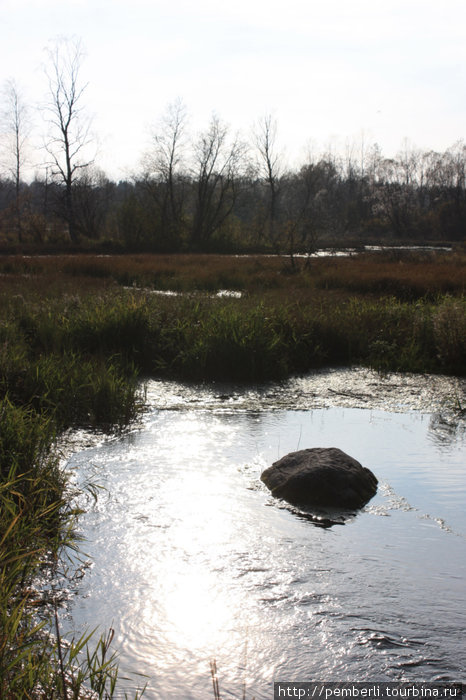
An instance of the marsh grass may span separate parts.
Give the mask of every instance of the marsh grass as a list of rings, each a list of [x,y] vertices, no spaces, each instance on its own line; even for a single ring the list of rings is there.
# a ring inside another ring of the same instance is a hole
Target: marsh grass
[[[152,348],[152,372],[187,378],[250,381],[279,378],[327,365],[343,366],[360,363],[385,371],[446,372],[461,374],[465,371],[464,353],[465,331],[457,317],[464,319],[466,308],[465,300],[444,297],[435,304],[424,302],[409,303],[390,298],[375,300],[352,297],[337,304],[318,301],[281,303],[279,299],[211,300],[207,302],[164,300],[162,305],[173,313],[165,313],[163,327],[158,327],[148,341]],[[450,333],[448,327],[455,323],[455,333]]]
[[[0,354],[1,372],[1,383],[4,393],[19,404],[24,403],[52,417],[58,430],[72,426],[92,427],[108,429],[124,426],[137,415],[140,398],[137,393],[137,375],[133,369],[126,367],[122,368],[118,361],[106,360],[95,358],[87,359],[78,353],[55,354],[44,354],[29,362],[24,362],[24,354],[11,355],[11,346],[7,346],[5,351]],[[5,353],[8,358],[3,362]]]
[[[10,305],[3,308],[4,316],[0,325],[0,696],[9,700],[20,698],[111,698],[117,684],[118,668],[115,659],[108,651],[111,639],[104,636],[93,643],[94,635],[66,643],[60,636],[56,603],[54,612],[37,602],[34,582],[57,568],[64,552],[76,547],[75,520],[79,513],[73,506],[73,496],[54,447],[56,433],[72,425],[112,429],[126,425],[137,414],[140,402],[135,369],[120,356],[111,357],[102,352],[91,353],[73,349],[68,302],[52,307],[36,298],[27,305],[22,298],[13,298]]]
[[[466,307],[464,300],[446,297],[435,308],[432,315],[432,322],[434,339],[439,361],[445,366],[449,367],[452,372],[459,374],[464,373],[464,369],[466,353]]]
[[[391,296],[403,301],[414,301],[421,299],[434,301],[438,296],[449,294],[465,294],[465,256],[460,253],[446,255],[436,253],[412,254],[406,253],[400,255],[373,253],[349,259],[340,259],[336,262],[330,258],[321,263],[317,286],[324,289],[340,289],[353,294],[383,296]]]
[[[324,365],[345,365],[361,363],[383,370],[465,373],[465,301],[462,295],[442,295],[406,301],[395,295],[347,294],[339,290],[310,287],[285,291],[269,289],[261,294],[250,292],[241,299],[218,298],[205,294],[164,297],[135,289],[103,288],[99,294],[76,294],[30,302],[13,299],[0,326],[0,386],[19,402],[30,402],[38,408],[54,407],[60,424],[123,424],[137,413],[136,387],[138,374],[238,381],[257,381],[283,377]]]
[[[219,681],[216,659],[212,659],[210,662],[210,671],[212,683],[213,692],[214,700],[221,700],[220,682]],[[247,690],[246,679],[243,682],[243,687],[241,696],[241,700],[246,700],[247,696]],[[251,700],[256,700],[253,696]]]
[[[0,256],[0,272],[13,279],[25,275],[45,279],[54,287],[59,277],[75,281],[75,287],[97,284],[146,287],[153,289],[183,291],[212,291],[226,289],[260,292],[265,290],[338,289],[350,294],[369,294],[394,296],[406,301],[427,297],[433,299],[440,294],[462,294],[465,290],[465,277],[464,272],[466,257],[463,252],[443,253],[387,251],[339,258],[319,258],[298,262],[292,270],[288,258],[269,256],[196,255],[72,255],[27,257],[17,256]]]
[[[139,406],[137,390],[137,372],[132,362],[129,342],[136,328],[127,329],[121,321],[119,334],[117,322],[110,312],[102,322],[102,315],[97,308],[90,319],[88,307],[76,300],[65,297],[51,303],[47,300],[29,303],[15,298],[4,309],[5,318],[0,326],[0,391],[18,404],[31,406],[38,411],[44,411],[53,416],[58,429],[71,426],[108,427],[125,425],[136,416]]]

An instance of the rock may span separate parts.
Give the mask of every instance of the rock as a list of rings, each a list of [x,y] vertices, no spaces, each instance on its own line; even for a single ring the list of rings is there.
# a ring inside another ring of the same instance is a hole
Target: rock
[[[376,494],[378,481],[372,472],[346,453],[337,448],[311,448],[290,453],[273,464],[261,474],[261,479],[271,491],[273,496],[283,499],[293,504],[345,510],[360,508]]]

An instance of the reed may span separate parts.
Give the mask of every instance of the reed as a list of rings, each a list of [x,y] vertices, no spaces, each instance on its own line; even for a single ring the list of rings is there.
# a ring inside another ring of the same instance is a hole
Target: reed
[[[352,298],[337,304],[318,301],[281,303],[279,299],[217,300],[175,300],[151,301],[156,309],[146,342],[151,349],[148,370],[153,373],[189,378],[252,381],[285,377],[325,365],[347,365],[362,363],[380,370],[465,373],[464,355],[465,331],[460,319],[464,319],[466,308],[465,300],[442,297],[437,303],[419,302],[402,302],[395,298],[372,299]],[[448,327],[455,323],[455,333],[450,333]],[[151,315],[150,304],[146,312]]]
[[[64,297],[40,304],[15,303],[0,332],[0,385],[20,402],[31,402],[37,407],[54,406],[60,424],[123,424],[138,412],[136,385],[138,373],[188,378],[252,381],[279,378],[327,364],[348,365],[360,362],[382,370],[443,372],[461,374],[465,373],[465,299],[461,296],[440,295],[434,299],[407,301],[394,296],[355,295],[347,296],[337,291],[308,290],[286,294],[273,289],[261,295],[252,293],[241,299],[222,299],[200,294],[166,298],[139,290],[112,290],[89,296]]]
[[[445,297],[436,306],[432,314],[432,324],[434,341],[438,359],[442,365],[448,367],[451,372],[464,375],[466,351],[466,304],[464,299]]]
[[[57,427],[61,429],[71,426],[90,426],[107,428],[125,425],[137,415],[140,403],[137,391],[137,373],[126,349],[134,328],[128,329],[128,338],[124,337],[124,322],[117,324],[110,314],[105,319],[106,329],[100,334],[107,339],[103,345],[96,330],[103,319],[96,310],[90,319],[88,308],[83,311],[80,303],[66,297],[50,304],[46,301],[27,304],[22,300],[13,299],[0,330],[0,390],[17,404],[33,406],[37,411],[45,411],[54,416]]]
[[[317,284],[322,289],[341,289],[352,294],[383,296],[393,296],[403,301],[434,300],[440,295],[451,294],[463,294],[465,290],[465,278],[464,273],[465,259],[463,254],[409,254],[377,253],[349,259],[342,259],[335,263],[331,260],[323,261]]]

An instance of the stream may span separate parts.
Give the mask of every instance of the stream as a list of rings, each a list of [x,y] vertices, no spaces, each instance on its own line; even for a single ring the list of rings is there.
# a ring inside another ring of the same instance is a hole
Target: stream
[[[89,566],[61,616],[64,630],[77,636],[86,629],[115,630],[114,648],[120,652],[121,697],[147,682],[146,698],[213,698],[210,662],[216,660],[221,698],[239,698],[271,700],[274,681],[464,681],[466,652],[466,429],[454,410],[465,402],[465,381],[453,378],[409,375],[382,375],[356,368],[352,370],[328,370],[263,386],[195,385],[164,381],[147,382],[147,410],[139,424],[119,436],[102,437],[79,435],[67,465],[79,485],[91,481],[103,487],[95,504],[90,503],[79,522]],[[307,447],[339,447],[373,471],[379,480],[378,493],[364,508],[333,527],[318,527],[301,511],[271,497],[258,477],[267,466],[288,452]]]

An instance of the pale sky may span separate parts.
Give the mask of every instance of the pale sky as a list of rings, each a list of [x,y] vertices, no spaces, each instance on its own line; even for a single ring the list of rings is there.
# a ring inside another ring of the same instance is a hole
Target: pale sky
[[[292,163],[304,159],[310,142],[315,153],[331,147],[344,151],[347,144],[378,143],[386,156],[395,155],[405,140],[423,150],[444,150],[466,136],[466,0],[453,0],[239,0],[66,0],[0,0],[0,84],[13,77],[31,104],[44,98],[47,87],[42,65],[46,59],[44,49],[56,36],[78,36],[87,52],[81,71],[82,82],[89,82],[84,99],[100,141],[98,163],[113,177],[124,177],[129,171],[138,169],[151,126],[177,97],[186,104],[194,133],[206,127],[213,112],[248,139],[253,122],[270,113],[277,121],[280,144]]]

